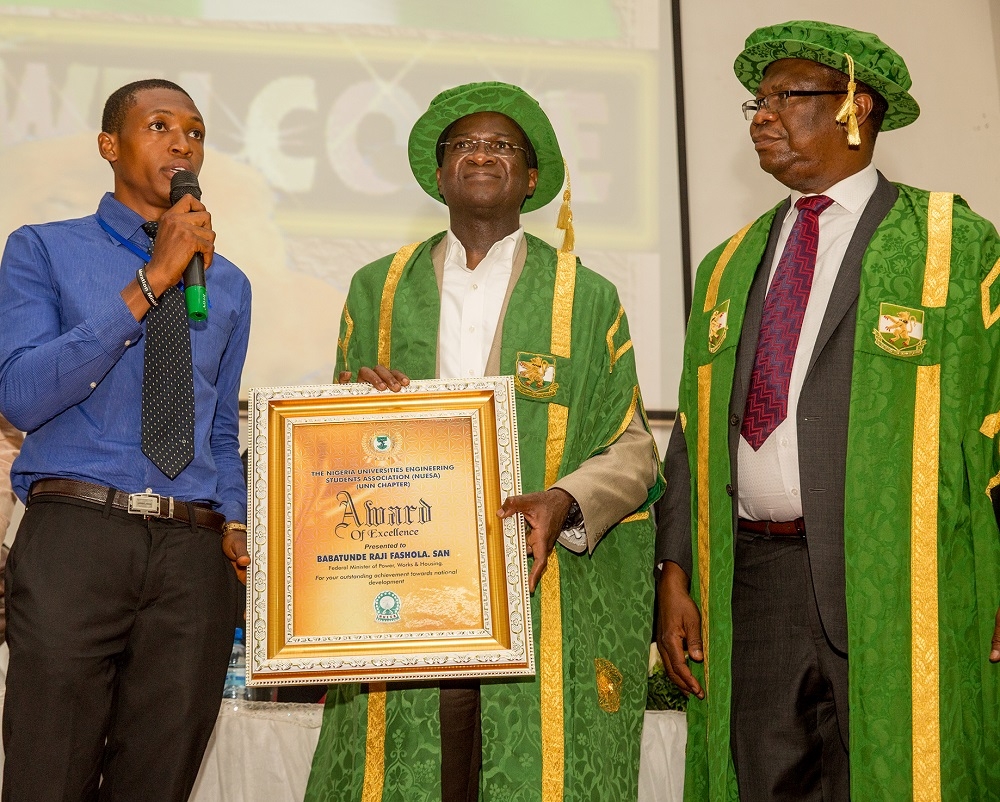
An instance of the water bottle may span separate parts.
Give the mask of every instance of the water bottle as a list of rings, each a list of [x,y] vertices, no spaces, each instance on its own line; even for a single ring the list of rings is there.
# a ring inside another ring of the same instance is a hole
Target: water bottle
[[[223,691],[223,698],[230,699],[247,699],[246,676],[246,665],[244,639],[244,634],[242,628],[236,628],[234,641]]]

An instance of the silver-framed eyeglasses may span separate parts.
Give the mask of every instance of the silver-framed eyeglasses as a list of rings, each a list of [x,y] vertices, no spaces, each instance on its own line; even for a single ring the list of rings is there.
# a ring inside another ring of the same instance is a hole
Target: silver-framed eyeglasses
[[[458,139],[454,140],[441,142],[439,146],[447,154],[451,156],[467,156],[475,153],[482,146],[486,154],[499,158],[510,159],[515,157],[517,151],[523,151],[527,159],[527,149],[506,140],[468,139]]]
[[[789,97],[806,97],[826,95],[846,95],[848,90],[844,90],[785,90],[772,93],[744,102],[741,107],[746,120],[751,121],[759,109],[776,114],[782,112],[787,106]]]

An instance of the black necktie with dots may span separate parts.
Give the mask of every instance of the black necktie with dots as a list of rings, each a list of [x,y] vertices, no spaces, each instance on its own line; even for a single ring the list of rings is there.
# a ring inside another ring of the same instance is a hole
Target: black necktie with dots
[[[146,317],[142,403],[141,450],[169,479],[173,479],[192,461],[194,454],[194,393],[191,345],[183,295],[177,285],[169,288],[159,299],[158,305],[150,309]],[[146,222],[142,227],[154,245],[157,229],[157,222]]]

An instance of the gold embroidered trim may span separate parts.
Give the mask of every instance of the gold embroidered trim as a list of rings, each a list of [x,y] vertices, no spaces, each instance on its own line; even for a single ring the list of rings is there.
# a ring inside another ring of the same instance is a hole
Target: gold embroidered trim
[[[1000,319],[1000,305],[995,309],[991,309],[990,296],[990,291],[993,284],[1000,275],[1000,258],[993,267],[981,285],[982,313],[985,328],[988,329]]]
[[[648,509],[646,511],[635,513],[623,519],[620,523],[624,524],[643,520],[647,520],[650,518]]]
[[[362,802],[381,802],[383,793],[385,760],[386,708],[386,683],[370,683],[369,688],[365,764],[362,797]]]
[[[558,554],[555,548],[548,557],[547,568],[541,579],[540,688],[542,764],[542,802],[562,802],[564,791],[564,717],[562,651],[561,594]],[[576,273],[576,257],[570,253],[559,252],[553,298],[551,349],[553,355],[565,358],[570,358],[573,307]],[[564,405],[549,402],[545,466],[545,486],[549,488],[558,478],[566,441],[569,408]]]
[[[553,354],[565,358],[570,358],[571,342],[571,329],[576,273],[576,255],[559,251],[554,291],[552,320],[551,349]]]
[[[386,367],[390,367],[392,316],[395,292],[404,268],[414,252],[421,243],[417,242],[403,247],[395,255],[390,265],[383,289],[380,305],[378,342],[378,363]]]
[[[555,403],[548,403],[548,424],[546,444],[545,471],[545,486],[549,487],[557,481],[559,477],[558,473],[564,451],[569,410],[568,406]]]
[[[705,691],[707,696],[708,690],[709,666],[709,570],[710,524],[709,455],[710,411],[712,375],[712,364],[706,364],[698,367],[698,414],[697,437],[697,490],[698,494],[697,529],[698,564],[704,657]]]
[[[642,421],[647,431],[651,432],[651,427],[641,396],[637,399],[638,409],[641,415]],[[658,469],[658,475],[662,478],[662,465],[663,461],[660,457],[657,445],[654,438],[653,442],[654,456]]]
[[[613,371],[614,366],[619,359],[633,347],[633,343],[631,339],[628,340],[616,350],[614,344],[614,337],[619,330],[621,321],[624,315],[624,309],[621,305],[615,320],[609,329],[606,336],[610,362],[609,367],[609,373]]]
[[[1000,473],[990,479],[986,488],[986,494],[990,497],[992,489],[1000,485]]]
[[[630,338],[614,353],[612,360],[612,368],[619,359],[633,347],[633,342]]]
[[[938,597],[938,512],[940,396],[940,365],[917,366],[916,395],[914,418],[911,517],[911,663],[913,783],[914,802],[941,802],[940,683]]]
[[[983,435],[989,438],[995,438],[1000,429],[1000,411],[986,416],[979,430]]]
[[[542,626],[540,640],[540,693],[542,772],[542,802],[562,802],[564,789],[564,724],[562,674],[562,638],[559,564],[557,551],[553,550],[549,556],[546,570],[541,579],[541,608]]]
[[[354,322],[349,312],[346,302],[343,311],[343,318],[345,322],[345,330],[344,339],[337,341],[342,354],[345,371],[350,369],[347,363],[349,343],[354,329]],[[334,377],[335,382],[338,377]]]
[[[687,415],[683,412],[679,412],[680,424],[681,422],[682,431],[686,431],[687,421]]]
[[[601,451],[607,448],[618,440],[626,430],[631,423],[635,414],[636,408],[639,401],[639,388],[637,384],[633,388],[633,394],[631,402],[625,416],[619,425],[616,431],[608,441],[602,446]],[[547,486],[551,484],[551,482],[547,482]]]
[[[928,210],[928,241],[922,300],[921,304],[925,307],[943,307],[946,303],[949,283],[952,241],[952,212],[954,195],[950,193],[932,192],[929,197]]]
[[[549,555],[546,570],[541,579],[540,689],[542,762],[542,802],[562,802],[564,787],[564,736],[561,601],[558,554],[555,548]],[[548,420],[545,467],[545,486],[549,487],[557,480],[565,445],[569,410],[567,406],[550,402],[548,406]]]
[[[609,372],[613,371],[613,367],[616,360],[614,341],[614,337],[620,327],[621,320],[624,314],[624,308],[620,305],[616,318],[606,334],[606,341],[609,353],[610,363]]]
[[[707,290],[706,298],[703,311],[706,313],[710,311],[716,306],[719,287],[723,273],[732,256],[753,224],[752,221],[733,236],[727,244],[714,267]]]

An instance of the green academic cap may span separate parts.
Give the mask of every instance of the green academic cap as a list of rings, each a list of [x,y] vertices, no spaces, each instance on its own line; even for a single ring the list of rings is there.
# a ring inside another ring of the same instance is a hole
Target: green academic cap
[[[741,84],[751,92],[756,94],[766,68],[775,61],[790,58],[811,60],[831,67],[867,84],[880,93],[889,104],[881,130],[897,129],[912,123],[919,115],[919,106],[909,93],[912,81],[903,58],[874,34],[818,21],[790,21],[781,24],[759,28],[747,38],[744,49],[734,62],[734,71]],[[849,99],[853,101],[853,90]]]
[[[538,181],[533,195],[525,200],[521,210],[527,212],[540,208],[551,201],[561,189],[564,178],[564,163],[555,133],[548,118],[536,100],[519,87],[501,82],[477,82],[463,85],[441,92],[431,102],[426,112],[417,120],[409,136],[408,152],[411,169],[420,186],[434,199],[443,202],[437,186],[436,173],[438,165],[435,151],[439,137],[449,125],[461,118],[478,112],[495,112],[507,116],[519,125],[535,150],[538,163]]]

